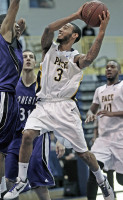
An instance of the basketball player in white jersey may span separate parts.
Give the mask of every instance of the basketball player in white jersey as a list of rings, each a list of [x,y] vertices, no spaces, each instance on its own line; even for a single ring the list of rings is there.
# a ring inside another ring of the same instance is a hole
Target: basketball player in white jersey
[[[91,151],[93,152],[96,157],[97,161],[99,161],[101,168],[105,167],[104,168],[106,171],[113,170],[117,172],[117,179],[120,184],[123,185],[123,81],[119,81],[119,75],[121,72],[120,66],[117,62],[112,60],[107,63],[106,70],[107,84],[104,85],[97,88],[94,95],[92,104],[89,111],[88,110],[87,116],[86,123],[93,121],[98,115],[98,132],[99,136],[98,137],[95,141],[93,146],[92,147]],[[88,200],[96,200],[96,196],[98,187],[96,183],[96,179],[90,171],[90,175],[88,183],[88,190],[87,192]],[[99,107],[100,111],[98,112],[97,113]]]
[[[44,133],[48,131],[53,131],[57,139],[68,148],[73,148],[77,153],[87,164],[93,172],[96,177],[96,179],[102,190],[105,200],[113,200],[114,196],[112,190],[107,181],[104,177],[94,156],[90,151],[89,153],[84,136],[80,114],[77,108],[75,101],[73,100],[78,88],[83,75],[83,69],[91,64],[98,54],[105,34],[106,28],[110,17],[109,10],[107,13],[103,12],[103,19],[99,15],[100,23],[99,32],[94,42],[87,55],[83,55],[78,53],[78,51],[72,48],[73,43],[78,42],[81,36],[81,31],[78,26],[70,22],[74,20],[78,19],[82,20],[81,12],[82,10],[82,6],[77,12],[67,17],[58,20],[50,24],[46,27],[42,37],[41,42],[42,50],[44,59],[42,65],[41,90],[38,94],[38,102],[35,110],[31,114],[26,123],[25,128],[24,135],[21,146],[20,150],[19,169],[18,181],[13,189],[8,192],[4,197],[4,199],[12,199],[19,195],[22,189],[26,186],[27,182],[27,172],[29,159],[32,151],[32,143],[35,137],[39,136],[40,133]],[[58,29],[59,31],[57,41],[59,45],[53,42],[54,34]]]

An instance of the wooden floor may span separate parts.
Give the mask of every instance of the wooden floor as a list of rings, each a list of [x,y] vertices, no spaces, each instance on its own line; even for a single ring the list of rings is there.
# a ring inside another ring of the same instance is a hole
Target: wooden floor
[[[69,197],[64,197],[63,194],[63,189],[61,188],[59,189],[54,189],[50,190],[50,194],[51,200],[87,200],[87,198],[85,197],[73,197],[75,198],[71,197],[67,198]],[[30,191],[20,194],[19,199],[20,200],[39,200],[39,199],[37,195],[34,191]],[[117,191],[117,194],[116,192],[117,198],[114,200],[123,200],[123,188],[122,191]],[[97,197],[97,200],[104,200],[103,196],[99,193]]]
[[[74,197],[76,198],[70,197],[68,198],[63,196],[63,190],[62,188],[60,189],[56,189],[50,190],[50,194],[51,200],[87,200],[87,198],[85,197]],[[13,199],[16,200],[39,200],[39,199],[36,193],[35,192],[30,190],[30,191],[20,194],[19,198]],[[115,200],[123,200],[123,190],[121,191],[119,191],[116,193],[117,197]],[[104,200],[103,196],[100,194],[98,194],[97,199],[98,200]]]
[[[60,189],[55,188],[57,189],[50,189],[49,192],[50,190],[50,195],[52,200],[87,200],[87,198],[85,197],[79,197],[71,198],[73,197],[68,198],[64,197],[63,194],[63,188],[58,188]],[[28,192],[20,194],[19,199],[20,200],[39,200],[39,199],[37,195],[34,191],[28,191]],[[116,178],[114,175],[114,183],[116,195],[117,196],[116,200],[123,200],[123,186],[119,185],[116,180]],[[104,200],[103,196],[101,195],[101,191],[99,188],[98,193],[97,200]]]
[[[77,200],[87,200],[87,198],[77,197],[79,198],[75,197],[77,198],[70,197],[68,198],[63,196],[63,189],[62,188],[60,189],[54,189],[50,190],[50,196],[52,200],[74,200],[72,199]],[[39,200],[39,199],[37,195],[34,191],[28,191],[28,192],[20,194],[19,199],[20,200]]]

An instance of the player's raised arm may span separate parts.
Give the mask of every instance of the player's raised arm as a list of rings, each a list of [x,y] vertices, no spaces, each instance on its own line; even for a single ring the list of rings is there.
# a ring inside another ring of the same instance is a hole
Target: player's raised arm
[[[15,19],[19,8],[19,4],[20,0],[11,0],[10,3],[10,5],[6,16],[1,26],[1,30],[0,31],[2,35],[6,41],[11,42],[13,28],[14,22],[15,24]]]
[[[107,16],[105,12],[103,12],[103,19],[99,14],[100,21],[101,21],[99,29],[99,32],[93,44],[87,54],[83,56],[84,55],[80,55],[76,56],[74,61],[77,63],[79,63],[79,66],[81,69],[86,67],[90,65],[94,60],[97,56],[100,50],[105,33],[106,29],[106,28],[108,24],[110,18],[110,14],[108,10],[107,12]]]
[[[70,22],[77,19],[81,19],[82,20],[81,12],[82,10],[82,5],[78,10],[78,11],[74,13],[69,16],[58,20],[50,24],[46,27],[42,36],[41,43],[42,51],[47,51],[50,47],[52,43],[54,35],[54,32],[60,29],[61,27]]]

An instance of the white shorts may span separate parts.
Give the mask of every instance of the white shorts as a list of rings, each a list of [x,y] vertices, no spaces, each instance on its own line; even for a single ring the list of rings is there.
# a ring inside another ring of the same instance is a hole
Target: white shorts
[[[39,130],[40,130],[41,134],[42,134],[48,131],[53,131],[57,139],[67,148],[72,148],[77,152],[84,152],[88,151],[82,127],[82,122],[80,118],[80,114],[75,102],[72,100],[64,100],[66,101],[50,102],[38,102],[35,109],[32,112],[29,116],[26,123],[24,130],[28,129]]]
[[[91,149],[92,153],[94,153],[95,156],[97,160],[103,163],[104,163],[104,168],[106,171],[110,170],[114,170],[119,173],[123,174],[123,137],[122,140],[119,142],[115,142],[115,140],[107,140],[101,137],[100,137],[95,140],[94,144]],[[115,133],[115,137],[117,134],[118,133]]]

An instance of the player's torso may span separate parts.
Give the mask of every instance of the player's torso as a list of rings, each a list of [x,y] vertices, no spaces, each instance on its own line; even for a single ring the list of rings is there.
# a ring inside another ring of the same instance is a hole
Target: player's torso
[[[11,47],[12,46],[8,44],[0,34],[0,53],[0,91],[10,92],[14,92],[22,69],[23,64],[23,60],[21,47],[19,43],[18,44],[17,48]]]
[[[35,107],[36,97],[35,93],[35,89],[36,83],[33,83],[30,87],[26,87],[23,83],[21,78],[20,78],[17,85],[16,89],[16,93],[17,101],[19,102],[20,114],[20,120],[23,125],[24,128],[24,126],[26,121],[29,115]]]
[[[76,51],[72,51],[66,52],[68,51],[62,51],[62,52],[58,50],[58,46],[53,44],[49,51],[47,53],[42,64],[42,68],[41,85],[41,91],[39,95],[42,98],[61,98],[66,97],[71,98],[76,92],[79,86],[79,84],[82,78],[82,70],[80,70],[78,66],[74,63],[74,56],[78,54],[78,52]]]
[[[101,107],[101,110],[106,110],[114,112],[117,111],[121,111],[121,108],[123,111],[122,107],[123,109],[123,81],[122,81],[118,83],[117,84],[108,86],[106,84],[105,88],[103,85],[101,89],[100,87],[100,90],[98,94]]]
[[[106,110],[110,112],[114,112],[123,111],[123,81],[120,82],[114,85],[108,86],[105,85],[105,86],[100,87],[99,92],[98,90],[98,95],[101,108],[99,109],[104,110]],[[114,132],[114,133],[123,131],[123,121],[122,117],[111,117],[105,116],[101,118],[99,118],[99,133],[102,134],[106,134],[107,138],[110,132],[112,133]]]

